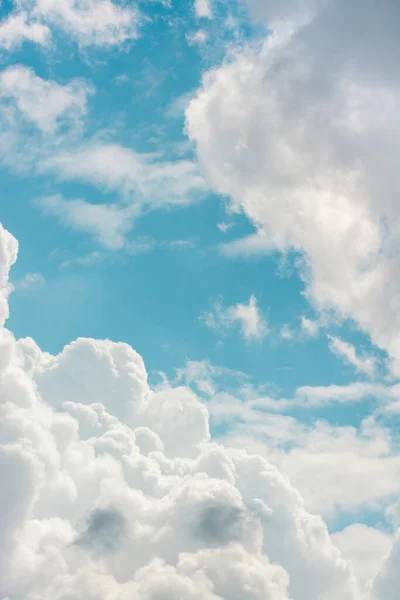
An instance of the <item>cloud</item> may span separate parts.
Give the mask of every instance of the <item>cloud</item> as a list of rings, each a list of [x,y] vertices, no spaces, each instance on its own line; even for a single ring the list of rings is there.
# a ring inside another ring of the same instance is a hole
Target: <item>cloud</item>
[[[202,18],[206,18],[211,19],[213,15],[212,14],[211,1],[209,0],[195,0],[194,5],[195,12],[197,17]]]
[[[9,50],[20,46],[25,40],[44,45],[48,45],[52,36],[52,32],[61,31],[66,34],[82,48],[93,47],[109,47],[123,44],[138,37],[138,30],[141,20],[140,14],[137,8],[125,6],[110,0],[65,0],[61,2],[57,0],[22,0],[14,3],[15,9],[0,27],[0,45]]]
[[[358,372],[373,378],[376,372],[377,362],[375,358],[370,356],[365,356],[361,357],[357,356],[355,347],[351,344],[340,339],[340,338],[330,335],[328,335],[329,343],[329,347],[332,352],[347,363],[353,365]]]
[[[310,337],[316,337],[318,334],[320,327],[320,323],[317,321],[308,318],[303,315],[302,315],[300,320],[300,324],[302,332],[306,335]]]
[[[63,180],[80,180],[106,190],[118,191],[130,204],[154,209],[158,208],[176,206],[185,206],[202,198],[207,188],[205,182],[194,163],[188,160],[182,160],[173,162],[163,161],[157,156],[150,154],[142,154],[117,144],[109,144],[93,142],[66,152],[61,152],[43,160],[40,165],[41,171],[53,173]]]
[[[233,327],[238,326],[244,338],[248,340],[263,339],[268,333],[268,326],[265,319],[259,310],[255,296],[250,296],[248,304],[243,304],[239,303],[235,305],[224,308],[220,302],[215,303],[212,311],[204,313],[202,317],[205,323],[209,328],[222,331]]]
[[[93,204],[81,199],[65,199],[62,195],[58,194],[37,199],[34,204],[46,215],[54,216],[58,218],[68,227],[74,230],[91,234],[99,244],[110,250],[120,250],[127,246],[126,241],[126,235],[131,229],[133,225],[134,212],[128,208],[122,208],[114,204]]]
[[[208,34],[205,30],[201,29],[200,29],[195,32],[186,35],[186,38],[189,46],[202,46],[207,42],[209,38]]]
[[[363,588],[367,587],[369,581],[373,580],[377,574],[381,565],[381,561],[390,551],[392,547],[392,541],[389,535],[377,529],[361,524],[357,523],[347,527],[343,530],[332,535],[334,542],[341,551],[343,555],[352,565],[358,577],[362,584]]]
[[[0,48],[10,51],[22,45],[25,40],[41,45],[48,45],[51,37],[51,33],[48,27],[40,22],[30,21],[26,12],[22,11],[11,15],[0,23]]]
[[[245,45],[232,51],[224,62],[204,75],[202,85],[186,112],[188,134],[196,146],[200,163],[215,191],[231,198],[232,210],[242,210],[278,250],[295,250],[304,256],[299,271],[305,283],[307,297],[318,310],[334,309],[341,317],[353,319],[377,346],[387,351],[393,359],[394,374],[400,372],[400,337],[398,307],[400,303],[400,288],[397,276],[400,211],[395,201],[400,189],[399,172],[394,158],[399,152],[400,128],[399,87],[395,57],[399,51],[397,7],[391,0],[376,3],[369,0],[361,6],[343,1],[307,2],[259,2],[249,1],[255,15],[272,31],[262,43]],[[340,31],[340,48],[336,45]]]
[[[216,600],[242,598],[257,600],[318,600],[358,600],[357,585],[345,560],[332,543],[323,520],[306,512],[299,494],[276,468],[260,456],[210,441],[207,409],[187,387],[150,388],[143,360],[129,345],[105,340],[79,339],[66,346],[56,357],[42,352],[32,339],[15,340],[10,331],[1,329],[0,400],[2,442],[0,449],[0,565],[1,571],[0,596],[19,600],[77,598],[96,600],[101,597],[151,600],[162,597]],[[0,271],[3,318],[7,315],[7,273],[16,256],[17,244],[10,234],[0,228]]]
[[[372,586],[371,596],[372,600],[378,600],[382,599],[387,600],[395,600],[398,593],[400,583],[398,566],[400,558],[400,534],[398,532],[391,551],[382,566],[381,570],[378,574]]]
[[[93,87],[87,82],[80,79],[74,79],[66,85],[61,85],[55,82],[43,79],[36,75],[33,70],[23,65],[14,65],[0,72],[0,98],[10,103],[14,111],[13,119],[18,121],[21,117],[29,123],[34,123],[43,133],[52,134],[67,124],[76,123],[87,113],[87,97],[93,93]],[[7,105],[3,105],[4,112]]]
[[[219,248],[222,254],[228,257],[235,258],[244,258],[259,257],[266,254],[270,254],[276,251],[276,246],[272,240],[270,240],[261,230],[256,233],[226,243],[220,244]]]

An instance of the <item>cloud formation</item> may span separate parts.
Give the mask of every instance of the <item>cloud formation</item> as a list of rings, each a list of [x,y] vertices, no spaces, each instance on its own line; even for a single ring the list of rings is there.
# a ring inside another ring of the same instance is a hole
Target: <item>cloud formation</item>
[[[15,0],[13,10],[6,20],[0,24],[0,46],[7,50],[11,50],[20,46],[25,40],[42,45],[49,45],[52,39],[53,32],[61,31],[82,48],[93,47],[106,47],[117,46],[137,37],[140,20],[140,14],[136,7],[128,6],[109,0]]]
[[[15,600],[60,600],[67,598],[95,600],[154,599],[162,597],[203,599],[308,600],[356,600],[359,596],[350,568],[330,540],[324,521],[305,512],[301,497],[286,479],[267,460],[242,450],[226,448],[210,440],[207,409],[187,387],[150,389],[142,358],[128,345],[105,340],[79,339],[64,348],[57,357],[42,352],[31,338],[16,341],[8,329],[1,329],[0,413],[1,417],[0,471],[3,484],[0,491],[0,597]],[[17,244],[12,235],[0,228],[1,320],[7,318],[8,270],[16,258]]]
[[[238,303],[232,306],[224,307],[221,302],[215,303],[212,310],[203,314],[202,318],[208,327],[217,331],[223,331],[234,327],[238,327],[243,337],[247,340],[263,339],[268,333],[268,325],[257,304],[257,300],[254,295],[250,296],[248,304]]]
[[[66,85],[61,85],[54,81],[43,79],[36,75],[33,70],[23,65],[15,65],[7,68],[0,73],[0,98],[8,102],[1,107],[10,124],[11,119],[18,120],[22,118],[28,123],[32,123],[45,134],[55,133],[63,125],[72,121],[76,124],[87,111],[87,97],[94,92],[90,83],[80,79],[74,79]]]
[[[300,270],[309,300],[321,311],[334,309],[341,317],[353,319],[371,338],[372,342],[393,356],[393,373],[400,374],[400,338],[399,317],[400,289],[397,275],[400,214],[396,200],[400,190],[400,179],[395,157],[399,154],[400,124],[398,67],[394,58],[399,54],[399,18],[397,4],[391,0],[359,4],[340,1],[285,2],[248,0],[255,18],[260,19],[272,31],[262,43],[246,45],[229,54],[223,64],[204,75],[202,85],[186,112],[188,134],[196,145],[199,159],[214,190],[231,198],[232,209],[244,211],[264,237],[255,237],[224,250],[229,253],[255,253],[272,246],[279,250],[293,249],[304,257]]]

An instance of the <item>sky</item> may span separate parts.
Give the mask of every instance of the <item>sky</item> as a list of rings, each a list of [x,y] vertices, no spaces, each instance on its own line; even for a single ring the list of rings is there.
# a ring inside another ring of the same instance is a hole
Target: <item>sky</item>
[[[344,0],[138,0],[2,0],[0,7],[0,468],[0,580],[0,600],[222,600],[396,600],[399,596],[400,458],[398,436],[400,397],[399,171],[400,129],[398,62],[400,39],[400,5],[395,1],[349,3]]]

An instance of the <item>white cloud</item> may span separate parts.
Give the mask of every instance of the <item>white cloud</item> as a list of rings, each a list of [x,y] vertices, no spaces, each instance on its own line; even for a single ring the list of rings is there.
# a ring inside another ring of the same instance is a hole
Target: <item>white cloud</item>
[[[255,296],[250,296],[248,304],[244,304],[238,303],[234,305],[224,308],[220,302],[215,303],[212,311],[204,314],[203,319],[206,325],[212,329],[219,330],[228,329],[239,325],[243,337],[248,340],[263,339],[268,333],[268,327],[265,319],[259,310]]]
[[[225,447],[209,440],[208,412],[193,392],[186,387],[151,390],[142,358],[129,345],[105,340],[77,339],[55,357],[41,351],[32,339],[15,340],[5,328],[0,335],[0,406],[2,441],[0,448],[0,566],[1,572],[0,597],[21,600],[74,598],[152,600],[159,597],[203,599],[295,600],[359,600],[356,583],[347,564],[333,544],[322,520],[305,512],[301,498],[289,481],[262,457]],[[2,306],[6,317],[7,273],[16,255],[16,241],[0,227],[0,271]]]
[[[317,321],[308,318],[303,315],[302,315],[300,320],[300,324],[302,332],[308,336],[311,337],[316,337],[318,334],[320,327],[320,323]]]
[[[59,153],[42,161],[39,168],[44,172],[51,172],[57,175],[60,179],[84,181],[102,189],[117,191],[122,195],[129,204],[145,209],[175,206],[185,206],[202,198],[207,188],[204,180],[200,174],[198,168],[192,161],[184,160],[172,162],[164,161],[152,154],[142,154],[117,144],[105,144],[93,142],[64,153]]]
[[[371,338],[373,343],[385,350],[394,358],[393,372],[400,372],[400,338],[399,320],[400,288],[398,277],[398,238],[400,211],[395,201],[400,189],[399,171],[394,157],[399,154],[400,124],[398,68],[394,58],[399,52],[398,19],[393,1],[368,2],[362,6],[344,1],[308,2],[255,2],[250,2],[260,18],[266,20],[273,33],[261,44],[240,48],[218,67],[205,74],[201,88],[187,110],[187,130],[197,149],[200,162],[215,190],[231,199],[233,210],[242,210],[279,250],[292,249],[303,253],[304,259],[300,272],[305,281],[307,297],[318,310],[335,309],[340,316],[353,319]],[[338,30],[341,38],[339,51],[336,43]]]
[[[221,244],[219,246],[221,253],[228,257],[235,258],[241,257],[246,258],[262,256],[266,254],[270,254],[276,251],[276,246],[273,240],[269,239],[261,229],[257,233],[251,234],[245,237]]]
[[[0,72],[0,99],[11,102],[15,112],[13,119],[19,122],[21,116],[29,122],[33,123],[45,133],[53,133],[65,124],[72,124],[76,125],[87,111],[87,97],[94,92],[92,86],[84,80],[74,79],[66,85],[61,85],[53,81],[44,80],[35,74],[32,69],[21,65],[14,65]],[[6,112],[6,105],[3,105],[3,111]]]
[[[35,201],[35,205],[45,214],[57,217],[67,226],[77,231],[90,233],[102,246],[111,250],[119,250],[126,247],[126,235],[133,227],[134,212],[128,208],[122,208],[114,204],[93,204],[81,199],[65,199],[61,194],[44,197]]]
[[[47,45],[51,37],[51,32],[47,26],[38,22],[30,21],[26,12],[22,11],[11,15],[6,19],[0,23],[0,48],[10,51],[22,45],[25,40],[33,42],[40,45]]]
[[[194,5],[196,16],[200,18],[206,18],[211,19],[212,17],[211,0],[195,0]]]
[[[399,531],[393,545],[392,549],[374,583],[372,587],[371,598],[373,600],[396,600],[398,596],[398,592],[400,584],[400,576],[398,567],[400,558],[400,531]]]
[[[367,586],[369,581],[374,579],[378,572],[384,557],[390,552],[392,545],[391,537],[380,530],[357,523],[347,527],[343,530],[332,535],[334,542],[341,551],[344,557],[353,567],[357,576],[361,583],[363,589],[367,590]]]
[[[353,365],[357,372],[364,374],[370,377],[374,376],[376,372],[377,361],[374,357],[368,356],[359,357],[357,355],[355,347],[351,344],[340,339],[340,338],[331,335],[327,335],[330,341],[329,347],[332,352],[347,363]]]
[[[19,46],[26,40],[43,45],[49,45],[52,31],[60,30],[65,33],[82,48],[93,46],[98,47],[107,47],[124,44],[127,40],[135,40],[138,36],[138,29],[141,19],[140,14],[136,7],[125,6],[109,0],[17,0],[15,4],[15,10],[0,27],[0,45],[9,50]]]

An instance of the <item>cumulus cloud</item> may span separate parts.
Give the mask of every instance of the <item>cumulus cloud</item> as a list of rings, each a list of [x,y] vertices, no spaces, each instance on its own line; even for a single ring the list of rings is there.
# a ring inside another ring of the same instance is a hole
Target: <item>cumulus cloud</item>
[[[250,296],[248,304],[237,303],[236,305],[229,306],[225,308],[220,301],[216,303],[211,311],[204,313],[202,317],[205,323],[208,327],[217,331],[223,331],[238,326],[243,337],[248,340],[263,339],[268,333],[268,325],[259,308],[255,296]]]
[[[0,45],[9,50],[19,46],[26,40],[43,45],[48,45],[52,37],[52,32],[61,31],[66,34],[81,47],[108,47],[122,44],[127,41],[137,38],[140,21],[140,14],[136,7],[123,5],[109,0],[19,0],[14,2],[14,10],[0,26]]]
[[[398,68],[394,57],[399,53],[399,23],[397,6],[390,0],[357,4],[344,1],[286,2],[248,0],[255,16],[266,24],[271,32],[262,43],[246,45],[229,54],[223,64],[204,75],[202,85],[186,112],[188,134],[197,147],[198,157],[214,189],[230,198],[233,209],[242,210],[278,250],[294,249],[304,255],[299,270],[305,282],[307,298],[320,310],[335,309],[340,316],[355,320],[376,345],[386,350],[394,359],[393,370],[400,373],[400,353],[398,259],[398,237],[400,214],[396,200],[400,187],[399,171],[394,157],[399,154],[400,124]]]
[[[332,535],[334,542],[341,551],[343,555],[353,566],[360,580],[365,588],[369,587],[369,582],[373,581],[379,570],[383,559],[390,553],[392,546],[392,541],[390,536],[380,530],[358,523],[356,523],[347,527],[343,530]]]
[[[93,87],[87,82],[80,79],[74,79],[66,85],[61,85],[56,82],[43,79],[35,74],[33,70],[23,65],[16,65],[7,68],[0,73],[0,96],[4,104],[0,107],[7,120],[19,121],[21,117],[29,123],[33,123],[43,132],[49,134],[54,133],[64,125],[79,122],[82,116],[86,114],[88,96],[93,93]],[[11,115],[9,111],[10,105],[13,111]]]
[[[187,387],[150,388],[143,360],[129,345],[105,340],[79,339],[65,347],[57,357],[42,352],[32,339],[15,340],[10,331],[1,329],[0,417],[1,421],[0,469],[2,484],[0,491],[0,597],[15,600],[61,600],[65,598],[154,600],[161,597],[202,599],[305,600],[359,600],[357,587],[347,563],[332,542],[323,520],[306,512],[299,494],[276,468],[260,456],[210,441],[207,409]],[[8,270],[16,258],[17,244],[13,237],[0,227],[1,320],[7,318]]]

